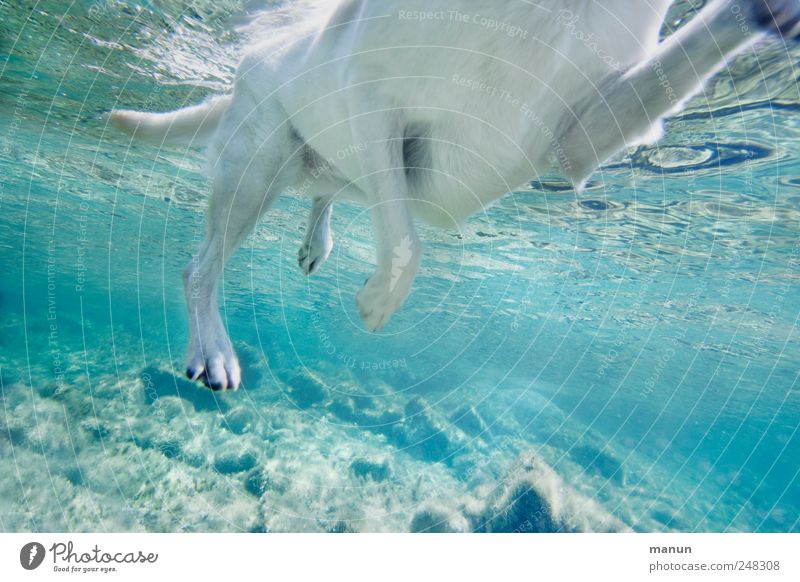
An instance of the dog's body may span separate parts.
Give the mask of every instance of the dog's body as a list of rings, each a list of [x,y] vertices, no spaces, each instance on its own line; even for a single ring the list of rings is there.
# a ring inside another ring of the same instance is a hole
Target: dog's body
[[[469,0],[449,0],[438,10],[421,0],[341,0],[312,11],[307,20],[247,52],[238,68],[233,95],[165,115],[115,111],[111,118],[126,131],[157,141],[207,141],[215,188],[208,214],[207,240],[184,274],[191,324],[188,371],[193,380],[201,376],[213,388],[237,388],[240,369],[217,309],[216,284],[224,264],[279,193],[292,190],[314,200],[306,237],[298,257],[304,272],[313,273],[326,259],[332,247],[329,223],[333,199],[354,199],[371,206],[377,243],[377,270],[356,297],[367,328],[380,329],[406,298],[420,262],[421,248],[413,223],[417,219],[443,227],[455,226],[555,163],[578,189],[598,165],[622,148],[658,139],[662,117],[680,108],[733,55],[750,45],[767,29],[795,35],[800,12],[797,0],[714,0],[681,30],[659,45],[659,32],[671,0],[502,0],[479,12]]]

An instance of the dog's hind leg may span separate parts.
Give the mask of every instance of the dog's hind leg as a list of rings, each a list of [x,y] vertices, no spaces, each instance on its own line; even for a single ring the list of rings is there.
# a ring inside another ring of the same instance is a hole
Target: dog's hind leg
[[[206,236],[197,255],[184,270],[184,284],[189,314],[190,334],[186,373],[192,380],[201,379],[212,389],[235,389],[239,386],[241,375],[238,361],[220,315],[217,303],[217,283],[226,262],[251,231],[261,215],[271,204],[279,193],[295,182],[302,162],[299,156],[291,156],[296,149],[295,139],[282,111],[278,105],[250,104],[239,101],[224,118],[209,158],[213,174],[213,192],[206,218]]]
[[[408,191],[403,155],[404,127],[391,111],[390,107],[383,108],[366,98],[362,103],[369,103],[369,110],[381,112],[354,117],[352,124],[355,141],[365,145],[364,150],[358,154],[363,172],[359,187],[367,196],[366,201],[372,211],[372,225],[377,244],[377,269],[356,296],[359,312],[368,330],[375,331],[384,327],[393,313],[403,305],[409,293],[421,261],[421,245],[416,232],[408,202]]]
[[[590,94],[573,107],[573,114],[560,134],[561,162],[564,172],[579,189],[595,168],[623,148],[654,141],[661,135],[661,118],[679,110],[688,99],[700,92],[706,80],[725,66],[729,59],[763,36],[764,31],[780,32],[788,37],[797,36],[800,19],[800,3],[796,0],[713,0],[684,27],[661,43],[648,59],[624,73],[605,80]]]
[[[298,252],[298,262],[303,272],[307,275],[314,274],[327,259],[333,247],[333,240],[330,225],[330,220],[332,212],[332,197],[317,197],[312,200],[312,207],[309,215],[307,228],[304,241]]]

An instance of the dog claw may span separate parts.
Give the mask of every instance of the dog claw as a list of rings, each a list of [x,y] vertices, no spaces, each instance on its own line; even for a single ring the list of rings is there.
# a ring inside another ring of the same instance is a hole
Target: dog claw
[[[329,236],[324,237],[315,237],[303,243],[298,252],[298,263],[302,271],[307,275],[313,275],[324,263],[330,254],[333,244],[332,238]]]
[[[303,273],[309,276],[314,274],[322,264],[325,261],[319,257],[316,257],[309,261],[308,258],[308,254],[301,254],[298,258],[298,263]]]
[[[202,363],[192,363],[187,366],[186,375],[191,381],[200,381],[207,387],[215,391],[238,390],[241,380],[241,373],[237,358],[232,350],[218,353],[202,358]],[[192,359],[197,362],[200,356]]]
[[[204,372],[204,367],[198,367],[196,368],[189,366],[186,371],[186,375],[189,379],[193,381],[197,381],[201,376]]]

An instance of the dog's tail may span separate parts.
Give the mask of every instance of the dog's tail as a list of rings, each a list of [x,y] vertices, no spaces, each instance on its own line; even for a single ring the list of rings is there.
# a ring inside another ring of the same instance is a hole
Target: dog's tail
[[[213,135],[224,113],[228,108],[232,100],[232,96],[220,96],[208,100],[201,104],[166,113],[152,113],[123,110],[114,110],[109,115],[110,121],[121,130],[135,137],[159,144],[202,145]]]

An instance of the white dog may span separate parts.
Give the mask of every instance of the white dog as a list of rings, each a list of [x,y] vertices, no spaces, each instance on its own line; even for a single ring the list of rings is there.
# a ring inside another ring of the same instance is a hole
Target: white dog
[[[232,94],[174,112],[157,114],[116,110],[110,119],[125,131],[155,142],[207,143],[214,190],[207,214],[207,238],[183,274],[191,326],[187,374],[215,389],[236,389],[240,382],[239,364],[218,311],[216,286],[226,261],[281,192],[299,192],[312,198],[312,208],[298,263],[310,275],[327,259],[333,245],[329,225],[333,200],[356,199],[370,206],[377,245],[377,270],[355,297],[362,317],[369,330],[381,329],[407,298],[423,252],[413,224],[416,218],[441,227],[454,226],[555,163],[578,190],[596,167],[621,149],[659,138],[662,118],[680,109],[727,60],[770,31],[794,38],[800,31],[799,0],[713,0],[684,27],[659,44],[659,34],[671,0],[497,0],[486,5],[465,0],[325,0],[309,11],[308,18],[250,50],[239,65]]]

